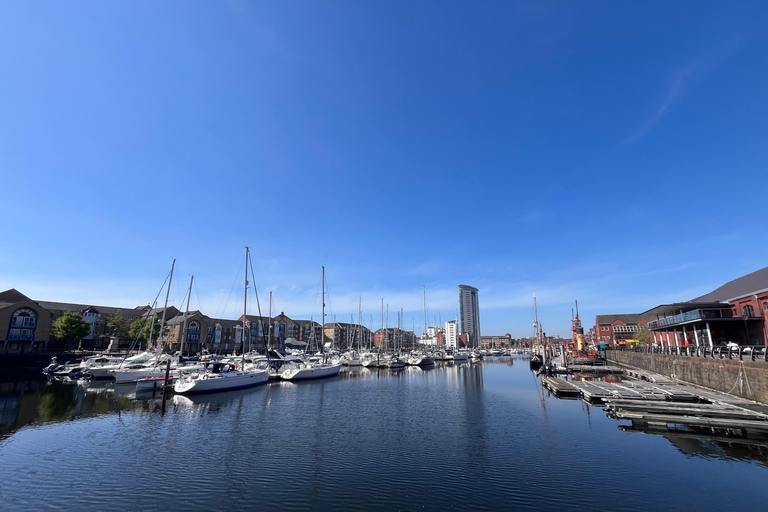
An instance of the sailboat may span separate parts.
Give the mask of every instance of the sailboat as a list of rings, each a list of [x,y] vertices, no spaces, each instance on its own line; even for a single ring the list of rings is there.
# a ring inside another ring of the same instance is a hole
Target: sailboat
[[[335,376],[340,373],[341,363],[312,362],[306,363],[287,365],[279,375],[284,380],[294,381],[328,377]],[[322,325],[324,330],[325,322],[325,303],[324,299],[325,293],[325,270],[322,266]],[[319,344],[320,354],[324,354],[325,347],[322,339]]]
[[[435,359],[426,352],[426,344],[425,345],[422,352],[416,351],[411,354],[408,359],[408,364],[414,366],[430,366],[435,364]],[[423,286],[423,298],[424,320],[423,336],[426,342],[427,326],[426,299],[425,290],[425,286]]]
[[[268,369],[244,369],[245,363],[246,341],[247,301],[249,250],[246,246],[244,301],[242,333],[241,339],[242,343],[242,357],[239,370],[236,363],[230,364],[219,362],[208,363],[204,372],[179,375],[174,383],[174,392],[181,394],[191,394],[228,391],[252,387],[268,382],[269,376]]]
[[[544,363],[544,353],[543,348],[541,345],[541,326],[538,320],[536,297],[534,292],[534,318],[533,326],[535,330],[535,343],[531,350],[530,361],[530,369],[536,371],[542,367]]]

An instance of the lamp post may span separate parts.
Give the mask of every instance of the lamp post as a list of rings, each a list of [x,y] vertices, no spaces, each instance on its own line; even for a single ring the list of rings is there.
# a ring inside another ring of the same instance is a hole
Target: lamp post
[[[749,333],[747,321],[750,316],[748,312],[749,311],[743,310],[741,316],[745,326],[746,340],[745,344],[749,344]],[[742,353],[743,347],[739,349],[739,358],[742,359]],[[754,361],[754,350],[752,350],[752,358]]]

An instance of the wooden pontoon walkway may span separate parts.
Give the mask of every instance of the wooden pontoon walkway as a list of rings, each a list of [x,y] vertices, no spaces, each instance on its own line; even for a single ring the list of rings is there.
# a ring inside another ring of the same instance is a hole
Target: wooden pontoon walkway
[[[678,382],[658,374],[641,370],[628,370],[625,374],[635,378],[616,383],[597,381],[568,381],[551,377],[542,377],[542,384],[558,397],[579,397],[592,403],[603,403],[608,417],[631,421],[633,430],[686,431],[709,435],[723,435],[732,437],[768,439],[768,405],[705,388]]]

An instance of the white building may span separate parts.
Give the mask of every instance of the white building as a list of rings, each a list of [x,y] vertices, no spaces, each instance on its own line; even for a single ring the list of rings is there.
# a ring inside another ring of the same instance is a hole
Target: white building
[[[478,289],[474,287],[460,284],[459,287],[460,323],[460,333],[468,335],[468,346],[472,348],[480,347],[481,337],[479,311]]]
[[[445,321],[445,343],[446,347],[457,348],[458,337],[457,320]]]

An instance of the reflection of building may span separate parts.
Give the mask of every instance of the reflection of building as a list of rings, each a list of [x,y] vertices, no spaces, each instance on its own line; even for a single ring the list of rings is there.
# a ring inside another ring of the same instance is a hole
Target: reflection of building
[[[460,328],[460,333],[468,335],[468,345],[473,348],[479,346],[481,340],[478,289],[474,287],[459,284],[459,301],[460,319],[461,323]]]

